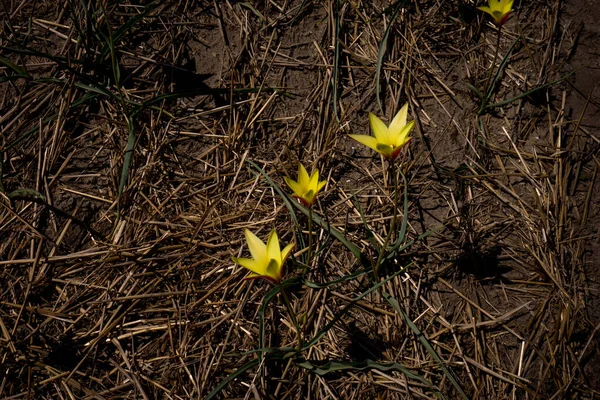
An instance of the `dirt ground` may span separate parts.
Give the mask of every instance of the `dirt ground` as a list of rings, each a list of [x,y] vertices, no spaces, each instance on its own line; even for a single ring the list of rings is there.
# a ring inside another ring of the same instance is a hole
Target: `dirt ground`
[[[589,132],[597,132],[600,125],[600,94],[597,90],[597,83],[600,79],[600,61],[597,56],[598,52],[598,41],[600,37],[600,27],[597,22],[600,18],[600,10],[593,7],[593,3],[575,0],[565,3],[565,15],[578,24],[580,38],[577,46],[569,60],[569,69],[574,70],[581,68],[572,81],[573,89],[567,98],[567,104],[572,118],[582,118],[581,126],[586,126]],[[585,231],[589,238],[585,242],[585,250],[584,259],[589,287],[589,296],[586,300],[590,320],[595,326],[596,335],[600,324],[600,254],[598,250],[600,246],[600,214],[599,210],[600,198],[597,182],[592,182],[589,218]],[[585,367],[591,386],[600,389],[600,374],[598,370],[600,363],[600,352],[597,345],[599,338],[595,336],[596,348],[595,353],[589,355],[589,361]],[[596,163],[597,156],[593,156]]]
[[[589,0],[514,1],[515,11],[500,32],[474,1],[228,1],[154,2],[3,2],[0,36],[0,281],[0,399],[177,399],[200,398],[247,399],[592,399],[600,397],[600,221],[598,184],[600,108],[599,8]],[[297,244],[286,266],[285,289],[261,280],[243,280],[247,272],[231,260],[248,254],[243,231],[248,228],[263,240],[275,228],[282,243]],[[349,138],[348,134],[369,134],[369,111],[389,122],[405,102],[415,123],[413,138],[394,165],[402,174],[395,190],[392,168],[376,153]],[[296,177],[298,161],[318,170],[327,184],[314,207],[314,258],[307,257],[308,217],[289,195],[283,176]],[[398,192],[398,248],[390,252],[376,274],[371,273],[390,229]]]

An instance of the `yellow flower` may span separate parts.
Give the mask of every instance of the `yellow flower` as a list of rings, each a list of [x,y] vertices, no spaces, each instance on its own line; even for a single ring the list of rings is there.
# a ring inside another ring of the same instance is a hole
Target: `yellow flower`
[[[318,169],[314,169],[311,175],[309,176],[307,171],[303,165],[299,162],[298,171],[298,181],[295,181],[285,176],[284,179],[287,184],[293,191],[293,196],[299,199],[306,207],[311,207],[315,200],[320,190],[326,185],[326,181],[319,182],[319,174]]]
[[[255,235],[246,228],[244,232],[248,247],[253,259],[232,257],[232,260],[237,264],[251,271],[246,279],[264,278],[273,283],[280,283],[283,273],[283,267],[286,260],[294,246],[294,243],[288,245],[281,251],[277,234],[275,230],[271,231],[268,237],[266,245]]]
[[[494,19],[497,25],[501,26],[507,21],[509,17],[512,12],[512,8],[514,0],[488,0],[488,6],[482,6],[477,8],[482,11],[491,15]]]
[[[414,125],[414,120],[407,123],[408,103],[406,103],[396,115],[388,127],[374,114],[369,113],[369,118],[374,137],[369,135],[358,135],[354,134],[348,135],[353,139],[380,153],[385,157],[392,160],[396,158],[402,149],[412,138],[408,136]]]

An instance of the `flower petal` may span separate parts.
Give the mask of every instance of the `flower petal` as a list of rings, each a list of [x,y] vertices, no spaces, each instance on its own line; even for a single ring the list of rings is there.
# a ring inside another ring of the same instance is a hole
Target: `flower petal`
[[[248,246],[248,247],[252,256],[257,263],[262,265],[265,269],[268,262],[266,246],[257,236],[247,229],[246,228],[244,232]]]
[[[306,169],[305,168],[301,163],[299,163],[298,172],[298,182],[303,189],[304,190],[306,189],[309,183],[309,176]]]
[[[310,177],[308,188],[308,189],[314,191],[312,192],[316,192],[316,188],[318,183],[319,175],[318,169],[314,169]]]
[[[396,139],[396,142],[394,143],[395,147],[403,146],[406,142],[411,131],[415,123],[414,119],[408,123],[399,133],[399,134]]]
[[[267,254],[269,260],[269,264],[273,259],[279,264],[281,264],[281,252],[278,237],[276,231],[273,229],[268,236],[266,248]]]
[[[246,258],[240,258],[232,257],[233,262],[247,269],[255,274],[260,275],[265,275],[266,271],[266,264],[262,265],[258,264],[255,260]]]
[[[273,284],[275,284],[279,283],[280,280],[276,280],[269,276],[265,275],[260,275],[252,273],[250,273],[243,279],[245,280],[249,280],[264,279],[269,282]]]
[[[377,151],[385,157],[388,158],[393,158],[394,149],[392,145],[391,145],[379,143],[377,145]]]
[[[316,192],[312,190],[308,190],[305,194],[302,199],[303,200],[305,205],[308,207],[309,207],[313,205],[316,194]]]
[[[285,247],[281,253],[282,265],[283,265],[289,256],[291,252],[295,245],[293,244],[295,243],[290,243]]]
[[[508,11],[510,12],[505,13],[502,17],[498,23],[498,25],[502,26],[503,25],[506,23],[512,13],[512,11]]]
[[[412,137],[408,137],[405,142],[401,145],[397,147],[394,148],[393,153],[391,158],[394,159],[399,155],[402,150],[412,139]]]
[[[389,129],[392,138],[395,140],[400,133],[402,129],[407,123],[408,103],[406,103],[399,111],[394,118],[390,124]]]
[[[377,147],[378,141],[375,137],[367,135],[363,135],[352,134],[348,135],[348,136],[366,146],[378,152]]]
[[[283,250],[281,254],[282,260],[279,273],[280,273],[280,280],[281,278],[285,274],[286,264],[285,266],[286,261],[295,245],[293,244],[295,243],[289,243]]]
[[[294,193],[295,196],[302,197],[303,193],[303,189],[301,185],[297,182],[288,177],[284,177],[284,179],[286,183]]]
[[[510,11],[511,11],[513,3],[514,0],[502,0],[500,2],[499,9],[504,15]]]
[[[266,273],[265,275],[273,280],[277,282],[281,281],[281,262],[275,259],[271,259],[267,267]],[[282,256],[279,252],[278,257]]]
[[[492,15],[495,21],[498,25],[502,25],[502,21],[503,21],[505,15],[502,11],[494,10],[492,13]]]
[[[476,7],[480,10],[491,15],[493,15],[493,12],[491,8],[486,6],[479,6],[481,7]]]
[[[320,192],[326,184],[328,182],[324,181],[320,181],[322,182],[319,182],[316,189],[316,193]]]
[[[373,113],[369,113],[369,118],[371,127],[373,131],[374,135],[378,142],[388,144],[390,144],[390,135],[388,127]]]

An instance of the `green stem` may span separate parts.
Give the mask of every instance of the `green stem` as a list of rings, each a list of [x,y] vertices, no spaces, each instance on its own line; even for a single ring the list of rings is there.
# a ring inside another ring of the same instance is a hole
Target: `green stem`
[[[300,352],[303,346],[303,340],[301,331],[295,314],[285,288],[282,286],[280,291],[284,300],[288,313],[295,327],[297,333],[298,343],[297,347]]]
[[[399,199],[398,180],[394,161],[392,158],[389,162],[389,174],[393,175],[394,191],[393,216],[390,226],[390,229],[384,241],[384,243],[379,254],[377,262],[374,267],[373,271],[375,279],[378,280],[378,272],[384,257],[386,255],[386,251],[392,235],[395,233],[396,227],[396,223],[398,211],[397,212]]]
[[[313,217],[312,213],[313,213],[312,207],[309,207],[308,212],[309,212],[308,219],[308,244],[307,265],[308,269],[311,269],[312,265],[312,259],[313,237]]]
[[[490,93],[488,93],[491,89],[490,85],[494,85],[491,81],[496,64],[498,55],[499,53],[500,41],[502,30],[502,25],[500,25],[498,29],[498,32],[496,45],[493,62],[490,69],[488,77],[486,81],[485,90],[486,99],[486,102],[489,97]]]

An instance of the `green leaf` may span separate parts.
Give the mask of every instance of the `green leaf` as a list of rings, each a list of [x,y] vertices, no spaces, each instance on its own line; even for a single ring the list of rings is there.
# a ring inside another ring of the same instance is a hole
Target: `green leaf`
[[[395,257],[397,252],[400,252],[410,247],[415,243],[429,236],[442,230],[446,225],[441,225],[437,227],[429,230],[419,236],[415,239],[409,241],[402,245],[402,241],[397,241],[391,249],[390,247],[389,254],[384,257],[384,260],[390,260]]]
[[[117,217],[116,221],[120,220],[120,214],[122,206],[121,202],[123,193],[127,180],[129,172],[130,166],[131,166],[134,147],[136,140],[133,117],[128,115],[127,119],[129,132],[127,145],[125,150],[123,163],[119,185],[118,191],[117,212]]]
[[[376,250],[378,248],[378,244],[373,233],[368,224],[359,201],[356,197],[355,193],[353,192],[352,191],[352,196],[353,200],[352,202],[354,206],[358,211],[364,226],[366,232],[367,238],[367,239]]]
[[[257,17],[258,17],[262,24],[263,23],[267,22],[267,20],[262,13],[261,13],[249,2],[242,2],[237,4],[239,4],[239,5],[247,8]]]
[[[517,37],[508,51],[505,55],[494,76],[492,80],[486,89],[486,92],[482,99],[480,107],[476,115],[479,116],[488,108],[487,104],[494,92],[495,87],[497,82],[498,82],[502,72],[504,69],[516,45],[520,41],[520,37]]]
[[[104,95],[109,97],[116,98],[116,96],[109,90],[103,87],[99,86],[93,86],[77,82],[76,81],[75,86],[77,87],[84,90],[98,94]]]
[[[405,241],[408,221],[408,182],[404,174],[399,169],[399,172],[402,177],[404,185],[404,189],[403,193],[404,197],[403,199],[404,203],[403,214],[403,218],[401,228],[396,241],[392,248],[397,248]],[[396,203],[393,207],[397,207]]]
[[[556,80],[539,86],[532,89],[528,91],[511,98],[491,105],[486,105],[485,109],[493,108],[508,104],[527,96],[529,96],[538,91],[545,89],[554,85],[568,78],[574,74],[578,70],[575,70],[570,72],[562,77]]]
[[[326,288],[351,280],[355,279],[360,276],[371,273],[373,268],[369,268],[367,269],[359,270],[335,280],[324,283],[317,283],[305,280],[303,283],[306,286],[313,289],[321,289]]]
[[[313,220],[316,223],[342,243],[357,259],[365,268],[371,268],[371,262],[369,258],[364,254],[363,254],[359,248],[346,238],[344,234],[340,231],[333,227],[320,216],[313,212],[312,214]],[[293,206],[299,210],[306,215],[309,216],[309,212],[307,208],[297,202],[292,202]],[[287,196],[286,193],[282,195]]]
[[[31,79],[31,77],[27,70],[14,64],[11,60],[0,55],[0,64],[4,65],[15,72],[17,75],[17,77],[28,78],[26,79]]]
[[[129,19],[126,23],[122,25],[112,33],[112,40],[104,45],[99,57],[98,60],[104,60],[108,55],[111,51],[111,47],[113,43],[118,43],[122,38],[125,34],[134,28],[136,24],[149,15],[159,4],[156,0],[146,5],[143,12]]]
[[[44,201],[47,199],[37,191],[32,189],[17,189],[8,194],[7,193],[7,197],[12,200],[31,200],[38,199]]]
[[[80,60],[67,58],[50,54],[27,48],[12,48],[0,46],[0,50],[11,53],[34,56],[48,59],[58,64],[58,66],[70,72],[80,80],[97,88],[103,87],[96,77],[83,74],[71,65],[89,65],[89,63]],[[36,81],[43,82],[56,81],[63,82],[54,78],[40,78]],[[114,96],[107,88],[103,94],[108,94]]]
[[[10,143],[9,143],[4,147],[0,149],[0,153],[10,150],[16,147],[21,142],[37,132],[39,130],[40,124],[36,124],[33,128],[26,132],[22,134]],[[73,102],[69,107],[69,110],[73,110],[79,106],[88,102],[98,96],[94,93],[90,93],[88,92],[78,99]],[[42,120],[44,125],[55,120],[60,114],[56,113]]]
[[[482,102],[484,99],[484,95],[476,88],[472,85],[468,83],[466,83],[466,85]]]
[[[503,71],[511,56],[513,51],[516,46],[520,41],[521,37],[519,35],[513,43],[505,55],[497,70],[491,83],[489,86],[485,95],[485,104],[490,99],[493,93],[495,86],[496,82],[498,82]]]
[[[258,353],[265,353],[265,358],[272,359],[286,359],[294,355],[298,355],[298,349],[295,347],[283,346],[285,347],[270,347],[254,349],[247,351],[239,353],[233,352],[226,354],[231,357],[240,356]]]
[[[260,364],[258,359],[255,359],[248,362],[239,368],[234,372],[228,376],[215,387],[207,396],[205,400],[209,400],[212,399],[224,389],[231,381],[240,376],[248,370]]]
[[[265,345],[265,322],[264,324],[266,308],[275,296],[279,293],[281,289],[281,285],[277,285],[272,288],[264,297],[258,312],[259,320],[259,347],[264,349]],[[262,364],[262,353],[259,353],[259,360]]]

